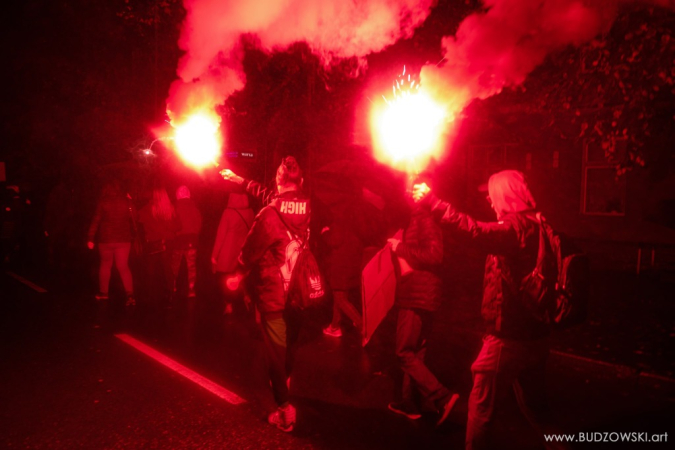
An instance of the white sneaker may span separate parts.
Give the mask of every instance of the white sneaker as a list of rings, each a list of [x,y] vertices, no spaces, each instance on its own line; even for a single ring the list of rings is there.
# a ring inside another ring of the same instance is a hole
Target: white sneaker
[[[340,328],[333,328],[333,327],[329,325],[329,326],[323,329],[323,334],[333,337],[341,337],[342,333]]]
[[[296,420],[296,409],[290,404],[283,408],[280,407],[275,411],[268,416],[268,423],[274,425],[281,430],[285,432],[289,432],[293,430]]]

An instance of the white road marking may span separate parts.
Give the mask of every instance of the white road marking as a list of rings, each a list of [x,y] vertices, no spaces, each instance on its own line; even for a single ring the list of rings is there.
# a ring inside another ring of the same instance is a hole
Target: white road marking
[[[228,390],[208,379],[186,367],[165,355],[132,337],[127,334],[116,334],[115,336],[119,339],[188,379],[230,403],[235,405],[247,402],[242,398]]]
[[[39,293],[44,293],[48,292],[47,290],[22,277],[14,272],[9,271],[5,273],[11,277],[17,280],[36,291]]]

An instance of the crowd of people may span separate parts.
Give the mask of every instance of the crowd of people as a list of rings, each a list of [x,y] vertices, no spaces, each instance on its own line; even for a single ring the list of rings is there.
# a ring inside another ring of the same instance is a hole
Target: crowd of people
[[[470,449],[495,448],[492,432],[499,408],[509,391],[514,391],[521,410],[530,423],[541,434],[555,431],[548,417],[545,391],[545,364],[549,349],[546,338],[549,330],[519,303],[519,282],[535,265],[537,259],[540,216],[536,214],[536,205],[522,173],[510,170],[493,174],[488,183],[488,198],[498,220],[493,222],[481,222],[454,209],[450,204],[435,197],[426,183],[416,185],[410,200],[412,213],[404,229],[387,241],[393,253],[397,276],[396,299],[398,310],[395,350],[403,376],[394,393],[395,400],[389,404],[389,410],[413,420],[421,418],[420,409],[436,411],[438,426],[445,421],[459,397],[440,382],[425,364],[425,355],[435,311],[440,307],[442,279],[438,271],[444,255],[442,230],[456,231],[488,252],[485,274],[482,313],[486,323],[486,332],[481,350],[471,368],[474,384],[469,399],[466,447]],[[283,276],[279,269],[285,262],[284,250],[294,235],[309,239],[311,210],[308,198],[302,194],[303,174],[293,157],[287,157],[277,169],[275,193],[225,170],[223,177],[246,187],[247,192],[263,200],[266,205],[256,216],[242,247],[235,273],[228,278],[229,287],[237,287],[242,278],[247,279],[254,302],[260,313],[270,369],[271,384],[278,407],[267,419],[283,431],[291,431],[295,425],[296,411],[290,401],[289,388],[299,327],[303,316],[288,306],[294,293],[285,290]],[[332,261],[339,254],[328,252],[328,278],[333,284],[333,320],[323,333],[335,337],[342,335],[339,325],[343,313],[356,325],[362,318],[349,297],[356,283],[352,281],[360,269],[359,245],[354,243],[342,218],[334,218],[331,225],[322,229],[322,235],[333,248],[350,256]],[[550,447],[565,447],[558,443],[545,443]]]
[[[297,419],[290,388],[299,334],[308,313],[292,306],[296,292],[289,288],[289,244],[297,241],[300,248],[314,248],[328,284],[327,307],[333,311],[322,332],[330,338],[340,338],[344,332],[360,332],[363,319],[361,292],[361,272],[369,257],[367,248],[389,246],[396,275],[396,334],[394,348],[401,375],[397,380],[388,410],[416,421],[426,411],[435,413],[437,426],[446,420],[460,396],[444,385],[424,363],[435,314],[443,301],[441,261],[453,251],[444,247],[444,233],[450,233],[484,249],[488,255],[485,268],[482,313],[486,326],[482,348],[471,368],[473,387],[468,398],[467,449],[495,448],[492,431],[506,394],[513,391],[523,414],[540,434],[554,431],[548,418],[545,391],[545,364],[548,353],[547,327],[533,318],[518,300],[518,282],[536,264],[539,226],[536,204],[521,172],[503,171],[492,175],[487,186],[488,198],[497,220],[492,222],[479,222],[436,197],[426,183],[416,184],[408,199],[410,213],[399,233],[373,237],[359,228],[359,212],[338,208],[328,219],[315,217],[309,197],[303,193],[303,172],[294,157],[285,157],[276,172],[275,187],[271,189],[224,169],[220,175],[232,184],[210,250],[211,271],[220,296],[223,314],[229,315],[239,308],[254,309],[266,355],[270,385],[277,408],[268,415],[268,422],[286,432],[293,430]],[[135,280],[129,267],[130,253],[142,253],[144,282],[153,287],[137,301],[170,308],[179,296],[199,302],[197,260],[203,218],[187,186],[179,186],[172,201],[165,188],[154,188],[147,204],[137,211],[133,200],[113,181],[102,190],[87,233],[87,246],[99,255],[97,302],[109,299],[111,274],[114,265],[119,273],[128,309],[136,306]],[[373,201],[376,212],[382,202]],[[255,213],[254,204],[263,206]]]

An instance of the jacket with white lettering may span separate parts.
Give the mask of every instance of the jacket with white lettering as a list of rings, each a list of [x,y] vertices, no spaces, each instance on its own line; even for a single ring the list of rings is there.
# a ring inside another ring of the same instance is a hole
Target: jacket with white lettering
[[[253,296],[259,311],[263,314],[276,313],[282,312],[286,305],[286,295],[283,285],[280,268],[284,263],[286,259],[285,253],[287,245],[290,241],[287,230],[304,241],[308,239],[308,232],[310,216],[310,203],[308,197],[297,191],[288,191],[276,197],[258,213],[246,238],[239,257],[240,271],[248,274],[247,283],[252,289]]]

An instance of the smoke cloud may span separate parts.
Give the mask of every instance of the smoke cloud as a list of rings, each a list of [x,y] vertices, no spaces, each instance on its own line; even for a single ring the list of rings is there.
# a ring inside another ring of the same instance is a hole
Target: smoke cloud
[[[475,98],[483,99],[498,93],[505,87],[519,85],[542,62],[548,54],[570,45],[580,45],[609,30],[616,17],[620,7],[629,4],[641,3],[673,8],[675,0],[646,0],[640,1],[614,0],[484,0],[484,9],[469,16],[461,23],[455,36],[443,38],[444,62],[439,66],[424,66],[420,75],[421,85],[435,97],[443,100],[451,113],[457,114]]]
[[[332,58],[361,57],[380,50],[402,38],[409,37],[417,26],[424,22],[436,0],[183,0],[187,13],[178,45],[186,52],[179,63],[178,72],[179,79],[171,87],[167,106],[172,119],[196,109],[211,109],[244,85],[245,80],[241,67],[240,35],[245,34],[256,34],[265,50],[282,49],[297,41],[304,41],[327,62]]]

